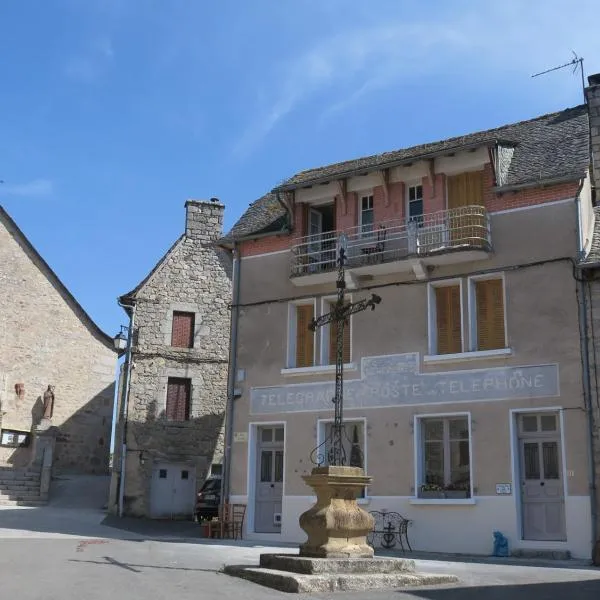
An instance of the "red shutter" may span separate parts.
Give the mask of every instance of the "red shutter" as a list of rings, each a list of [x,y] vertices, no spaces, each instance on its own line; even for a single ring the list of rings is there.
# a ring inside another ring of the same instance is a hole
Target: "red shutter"
[[[173,312],[171,347],[192,348],[193,346],[194,330],[194,313],[184,312]]]
[[[166,419],[174,421],[187,421],[189,418],[191,383],[189,379],[175,378],[169,378],[167,388],[166,411]]]

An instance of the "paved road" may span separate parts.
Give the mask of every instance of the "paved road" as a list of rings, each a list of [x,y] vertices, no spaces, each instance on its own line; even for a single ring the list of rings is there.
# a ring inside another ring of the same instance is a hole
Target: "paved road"
[[[291,596],[218,573],[224,564],[257,564],[260,552],[277,550],[247,543],[209,542],[196,537],[198,529],[187,524],[177,524],[173,529],[166,524],[155,524],[137,520],[127,520],[118,524],[127,528],[114,528],[115,520],[107,519],[99,507],[66,506],[55,503],[48,507],[33,509],[1,509],[0,517],[0,598],[18,598],[22,600],[118,600],[122,598],[130,600],[198,600],[227,599],[262,600],[289,598]],[[598,600],[600,596],[600,570],[587,568],[558,567],[456,562],[440,560],[417,560],[417,566],[421,571],[455,573],[460,579],[460,583],[437,588],[396,590],[381,592],[309,595],[303,598],[334,598],[386,600],[564,600]],[[290,552],[289,546],[280,550]]]

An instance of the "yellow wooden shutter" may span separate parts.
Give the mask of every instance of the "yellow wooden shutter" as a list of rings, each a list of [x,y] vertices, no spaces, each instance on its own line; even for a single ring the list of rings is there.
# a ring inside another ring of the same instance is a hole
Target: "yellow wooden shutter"
[[[506,343],[505,336],[504,307],[503,283],[502,279],[478,280],[476,284],[477,326],[477,350],[491,350],[504,348]]]
[[[437,343],[437,350],[438,354],[443,354],[458,353],[462,352],[462,329],[461,320],[460,289],[460,285],[454,285],[435,288],[436,298]]]
[[[300,305],[296,307],[297,318],[296,327],[296,367],[304,367],[313,366],[314,362],[314,332],[309,330],[309,325],[314,317],[314,307],[311,303],[310,305]]]
[[[476,171],[472,172],[464,173],[465,181],[465,205],[469,206],[474,205],[480,206],[483,205],[483,171]]]
[[[330,324],[329,335],[329,364],[335,364],[336,360],[337,344],[337,323],[333,322]],[[349,363],[351,359],[351,321],[349,318],[344,325],[344,335],[343,346],[344,350],[343,354],[344,358],[344,363]],[[331,304],[329,309],[333,309],[333,304]]]

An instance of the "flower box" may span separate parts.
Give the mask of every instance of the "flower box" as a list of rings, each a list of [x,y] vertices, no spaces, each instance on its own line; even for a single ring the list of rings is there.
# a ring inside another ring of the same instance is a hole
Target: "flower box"
[[[465,499],[470,497],[469,492],[466,490],[447,490],[443,493],[447,499]]]
[[[419,495],[420,498],[425,499],[444,499],[445,495],[443,491],[438,491],[428,490],[426,491],[421,491]]]

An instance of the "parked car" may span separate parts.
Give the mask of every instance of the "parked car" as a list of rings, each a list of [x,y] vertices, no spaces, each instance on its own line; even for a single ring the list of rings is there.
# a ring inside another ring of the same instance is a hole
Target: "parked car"
[[[204,520],[209,520],[218,516],[218,509],[221,498],[221,477],[208,477],[197,494],[195,510],[196,519],[199,521]]]

